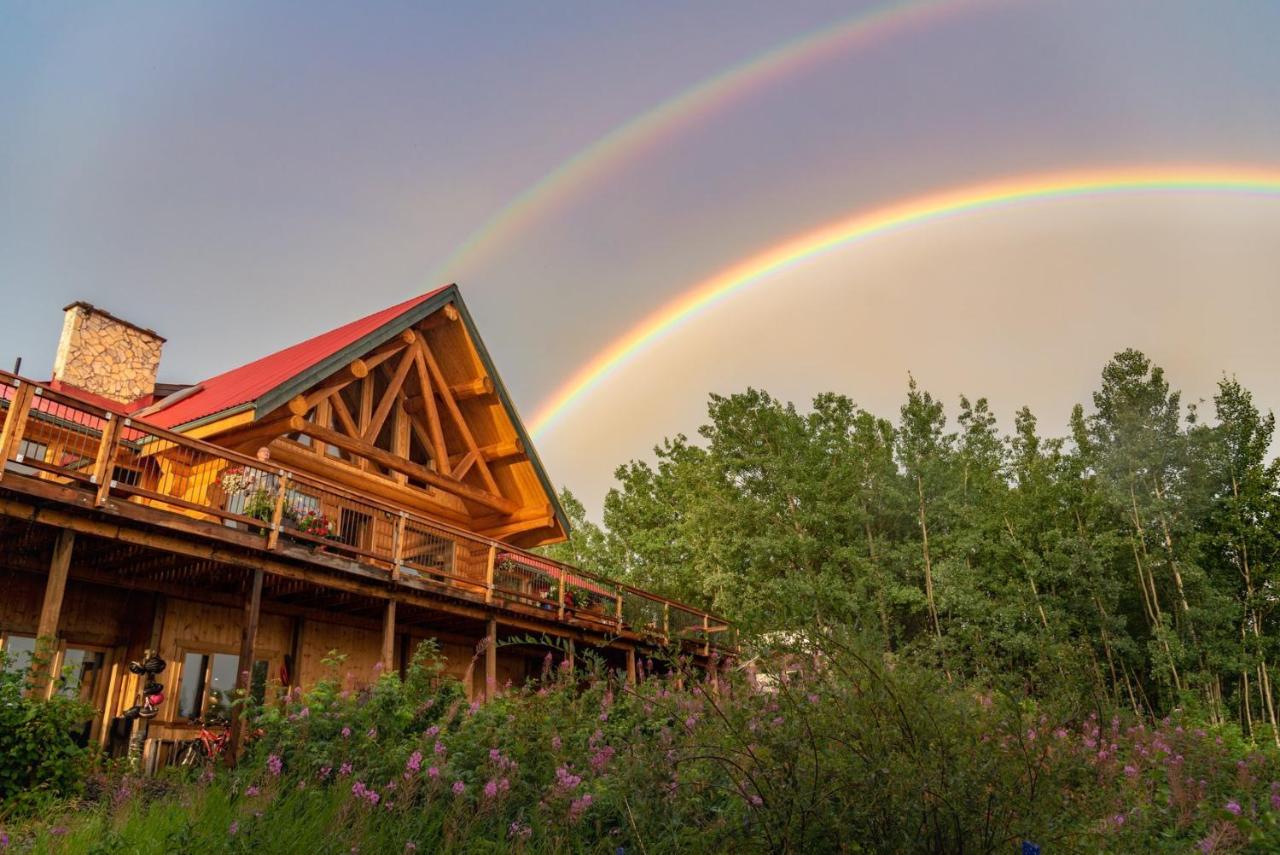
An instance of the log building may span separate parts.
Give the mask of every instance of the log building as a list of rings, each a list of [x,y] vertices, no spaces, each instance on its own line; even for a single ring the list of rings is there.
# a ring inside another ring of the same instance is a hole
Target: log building
[[[634,680],[639,651],[670,643],[699,658],[730,642],[729,626],[713,615],[549,560],[527,550],[566,539],[569,527],[558,498],[456,287],[448,285],[193,385],[157,384],[163,337],[82,302],[67,307],[51,380],[39,382],[0,371],[0,644],[11,668],[35,668],[36,692],[78,695],[96,708],[84,738],[108,744],[140,688],[126,664],[151,649],[168,661],[165,698],[148,729],[148,756],[155,762],[192,731],[194,720],[228,712],[236,691],[262,694],[268,685],[303,686],[333,675],[355,690],[386,669],[404,670],[417,641],[435,638],[472,696],[486,697],[539,673],[547,649],[508,642],[532,636],[560,639],[568,651],[588,644]]]

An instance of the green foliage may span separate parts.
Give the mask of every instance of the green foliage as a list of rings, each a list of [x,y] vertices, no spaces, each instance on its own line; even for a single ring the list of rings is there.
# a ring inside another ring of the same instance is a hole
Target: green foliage
[[[48,701],[30,697],[30,670],[9,669],[4,654],[0,652],[0,816],[9,813],[27,813],[53,800],[73,795],[81,789],[89,758],[88,750],[76,744],[74,734],[94,715],[91,707],[56,693]]]
[[[583,560],[618,578],[712,608],[752,632],[847,626],[879,636],[885,649],[937,667],[950,679],[1009,679],[1045,685],[1045,662],[1059,674],[1085,675],[1091,694],[1147,716],[1196,707],[1214,724],[1235,720],[1245,735],[1280,742],[1271,672],[1280,654],[1274,591],[1280,584],[1280,465],[1267,459],[1276,424],[1233,378],[1221,381],[1210,424],[1171,387],[1163,371],[1140,352],[1126,349],[1105,366],[1090,411],[1075,407],[1068,438],[1044,437],[1026,407],[1015,414],[1012,433],[1004,437],[986,400],[961,397],[952,429],[942,403],[911,379],[895,425],[832,393],[818,396],[806,414],[757,390],[711,398],[699,445],[680,435],[656,447],[653,462],[633,461],[617,470],[618,485],[604,500],[604,529],[591,532],[594,554]]]
[[[1180,852],[1206,840],[1222,849],[1278,845],[1280,756],[1252,749],[1227,731],[1198,728],[1180,718],[1149,724],[1089,708],[1087,696],[1063,690],[1051,701],[1020,691],[960,686],[938,671],[883,653],[880,639],[833,630],[752,643],[749,662],[704,673],[679,660],[642,662],[640,683],[632,687],[584,650],[588,668],[571,674],[548,659],[541,679],[485,705],[467,705],[456,682],[444,677],[432,646],[421,648],[405,681],[385,675],[367,692],[344,692],[328,681],[250,713],[264,732],[237,770],[207,769],[157,781],[107,777],[84,802],[7,829],[15,851],[116,853],[213,852],[674,852],[1016,851],[1021,840],[1033,840],[1049,851],[1132,851],[1161,846]]]

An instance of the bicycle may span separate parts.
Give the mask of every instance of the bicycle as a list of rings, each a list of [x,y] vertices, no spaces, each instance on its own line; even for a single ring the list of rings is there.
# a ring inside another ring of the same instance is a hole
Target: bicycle
[[[199,764],[204,765],[215,763],[226,750],[230,737],[229,731],[225,726],[225,722],[218,722],[223,728],[219,730],[210,730],[203,719],[197,717],[191,721],[200,727],[195,738],[183,741],[180,748],[177,762],[179,766],[188,767]]]

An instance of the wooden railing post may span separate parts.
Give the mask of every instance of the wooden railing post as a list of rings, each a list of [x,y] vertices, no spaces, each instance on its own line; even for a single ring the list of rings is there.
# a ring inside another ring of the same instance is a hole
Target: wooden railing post
[[[94,506],[101,507],[106,503],[113,481],[114,465],[118,450],[118,440],[124,423],[129,420],[120,418],[112,413],[108,413],[101,434],[90,482],[98,486]]]
[[[392,581],[399,581],[403,560],[404,537],[408,515],[402,510],[394,524],[392,550]]]
[[[14,383],[17,390],[11,400],[3,429],[0,433],[0,480],[4,475],[4,463],[13,458],[21,442],[35,392],[37,388],[33,384],[23,382],[15,378]]]
[[[616,621],[619,632],[621,632],[623,628],[623,590],[619,588],[620,589],[616,589]]]
[[[496,554],[497,550],[496,546],[490,545],[488,552],[486,574],[486,579],[485,600],[487,604],[493,602],[494,588],[494,581]]]
[[[566,573],[564,565],[559,565],[559,571],[558,594],[558,620],[563,621],[565,617],[565,595]]]
[[[670,643],[669,624],[669,603],[663,602],[663,633],[664,643]]]
[[[273,510],[267,544],[267,549],[275,549],[278,543],[282,524],[284,506],[289,488],[291,479],[289,474],[283,470],[278,470],[278,490]]]
[[[704,636],[704,641],[703,656],[709,656],[710,652],[710,636],[711,638],[709,616],[704,612],[703,626]]]

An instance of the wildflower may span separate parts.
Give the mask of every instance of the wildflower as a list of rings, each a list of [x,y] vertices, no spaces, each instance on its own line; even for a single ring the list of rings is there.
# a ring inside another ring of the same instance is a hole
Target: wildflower
[[[446,746],[441,742],[437,740],[434,745],[434,754],[443,756],[447,751]]]
[[[235,836],[239,830],[239,826],[238,821],[232,821],[228,829],[229,836]]]
[[[1114,816],[1113,820],[1116,826],[1119,827],[1124,825],[1126,821],[1126,816],[1123,814],[1118,814]]]
[[[309,707],[303,707],[298,714],[299,718],[308,718],[310,714],[310,710]]]
[[[370,740],[376,740],[378,736],[378,730],[376,726],[370,728],[367,732],[366,737]]]
[[[491,762],[498,763],[501,758],[501,751],[497,748],[491,748],[489,752],[489,757]]]
[[[1128,777],[1133,777],[1137,775],[1138,771],[1136,767],[1128,763],[1124,768],[1124,774]]]
[[[436,737],[440,730],[439,726],[435,725],[430,726],[425,733],[428,738],[432,738]]]
[[[432,766],[428,768],[427,773],[428,777],[434,779],[439,777],[439,770],[437,766]]]
[[[485,785],[484,790],[484,794],[487,799],[491,799],[496,798],[498,791],[497,781],[491,778]]]
[[[244,792],[245,796],[251,798],[259,795],[260,789],[256,786],[251,785],[246,788]]]
[[[1234,815],[1240,815],[1242,811],[1240,804],[1234,799],[1227,802],[1225,806],[1226,810]]]
[[[318,778],[322,780],[327,779],[332,770],[331,766],[326,765],[322,767],[318,772]]]
[[[818,695],[814,693],[811,693],[807,696],[810,703],[815,705],[819,703],[820,699]]]
[[[51,829],[50,833],[55,836],[64,836],[67,832],[67,828],[59,826]]]
[[[420,770],[423,757],[421,751],[415,750],[407,760],[405,769],[406,777],[412,774],[416,774]]]
[[[591,794],[587,793],[579,798],[573,800],[569,806],[568,817],[571,822],[575,822],[579,820],[581,816],[592,804],[593,798]]]
[[[282,768],[282,760],[278,755],[272,754],[268,756],[267,767],[272,776],[277,777],[281,774]]]
[[[407,853],[415,852],[417,848],[416,844],[412,841],[407,841],[403,850]]]
[[[339,776],[344,777],[352,774],[353,770],[352,764],[349,762],[344,762],[339,769]]]
[[[553,750],[560,750],[562,746],[562,741],[560,735],[553,735],[551,742]]]
[[[465,791],[466,786],[464,782],[460,780],[456,780],[452,786],[453,793],[457,796],[461,796]]]
[[[352,732],[350,727],[344,726],[341,731],[341,738],[346,739],[350,737]]]
[[[481,705],[479,701],[473,701],[470,705],[468,709],[468,715],[474,715],[479,712]]]
[[[532,830],[531,826],[522,823],[518,821],[514,821],[510,824],[508,832],[509,837],[525,839],[529,838],[532,834]]]

